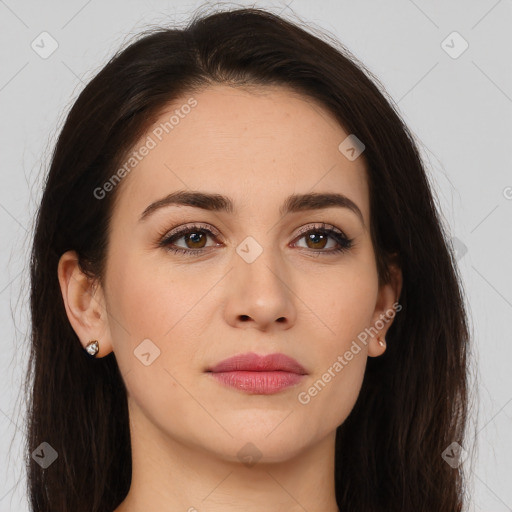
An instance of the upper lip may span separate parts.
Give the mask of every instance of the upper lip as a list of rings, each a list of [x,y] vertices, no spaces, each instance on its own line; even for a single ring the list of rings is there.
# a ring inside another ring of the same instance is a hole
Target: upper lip
[[[215,373],[235,371],[284,371],[303,375],[307,373],[305,369],[294,359],[282,353],[277,353],[265,355],[260,355],[253,353],[245,353],[236,355],[220,362],[214,366],[207,369],[206,371]]]

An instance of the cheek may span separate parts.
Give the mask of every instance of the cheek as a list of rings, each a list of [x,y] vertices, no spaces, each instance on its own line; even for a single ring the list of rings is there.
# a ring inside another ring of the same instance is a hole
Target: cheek
[[[367,343],[369,336],[365,330],[369,328],[375,305],[376,286],[371,279],[347,279],[336,294],[328,301],[322,303],[322,319],[330,329],[322,342],[316,343],[314,372],[308,382],[297,394],[298,407],[303,408],[306,423],[312,422],[311,428],[320,428],[327,432],[343,423],[350,413],[359,395],[364,376],[367,359]],[[319,417],[321,422],[317,423]]]
[[[366,363],[366,351],[362,350],[349,361],[344,360],[342,354],[340,354],[344,363],[334,359],[309,381],[307,386],[297,394],[297,401],[306,425],[310,423],[309,427],[321,430],[320,434],[324,434],[336,428],[344,422],[352,410],[359,395],[364,375]]]
[[[180,270],[176,269],[170,272],[171,268],[163,264],[156,265],[142,259],[127,259],[111,271],[109,283],[112,293],[109,297],[112,311],[116,311],[120,320],[126,328],[124,336],[128,330],[131,339],[134,343],[148,337],[154,339],[155,343],[168,344],[173,332],[181,326],[181,322],[199,299],[204,292],[199,281],[196,286],[192,280],[180,277]]]
[[[335,299],[332,303],[330,309],[332,331],[334,331],[334,335],[338,349],[341,349],[348,344],[366,329],[370,326],[376,303],[377,295],[377,287],[375,281],[361,274],[358,274],[342,281]]]
[[[175,376],[178,381],[187,387],[204,360],[205,341],[209,322],[218,307],[218,301],[212,301],[212,294],[204,295],[222,276],[171,265],[167,261],[150,262],[142,257],[127,257],[116,265],[112,265],[108,283],[112,291],[109,297],[110,327],[116,358],[123,374],[130,372],[131,378],[152,379],[145,383],[159,394],[163,382],[169,382],[170,387],[177,384],[169,375]],[[138,354],[149,352],[153,362],[147,367],[142,364]]]
[[[163,265],[158,266],[127,258],[113,268],[109,275],[109,286],[111,290],[109,297],[110,326],[116,359],[124,379],[126,388],[133,405],[155,424],[164,429],[174,422],[180,424],[175,418],[184,418],[194,411],[194,404],[186,390],[191,388],[190,376],[192,363],[197,349],[198,334],[193,332],[193,306],[204,293],[203,288],[195,288],[193,284],[185,279],[173,279],[169,273],[163,275]]]
[[[362,258],[358,256],[336,267],[332,267],[321,274],[312,275],[306,272],[297,282],[302,283],[296,294],[304,301],[307,312],[308,308],[315,315],[314,322],[319,330],[317,335],[327,343],[323,344],[325,356],[332,357],[333,353],[344,352],[354,339],[370,326],[375,309],[378,292],[378,282],[376,269],[370,258]],[[311,322],[310,318],[304,318],[298,322],[306,321]]]
[[[378,291],[377,276],[376,271],[370,261],[359,265],[347,266],[335,273],[329,281],[328,293],[321,294],[317,291],[311,299],[311,308],[317,308],[322,325],[322,330],[327,333],[323,338],[324,342],[316,344],[316,352],[314,373],[306,386],[297,393],[297,401],[304,410],[306,423],[312,418],[322,418],[322,424],[316,427],[328,430],[343,423],[351,411],[359,395],[365,372],[367,357],[367,343],[370,337],[366,330],[370,328]]]

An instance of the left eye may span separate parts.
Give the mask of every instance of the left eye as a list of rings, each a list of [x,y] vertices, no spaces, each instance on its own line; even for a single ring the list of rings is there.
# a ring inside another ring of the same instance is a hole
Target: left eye
[[[323,223],[322,227],[316,227],[302,232],[297,240],[306,239],[306,248],[313,249],[313,252],[326,253],[337,253],[348,250],[352,245],[353,240],[349,239],[340,231],[334,229],[328,228],[327,229]],[[329,238],[337,243],[338,247],[330,248],[329,250],[325,250]],[[307,245],[312,243],[313,247]]]

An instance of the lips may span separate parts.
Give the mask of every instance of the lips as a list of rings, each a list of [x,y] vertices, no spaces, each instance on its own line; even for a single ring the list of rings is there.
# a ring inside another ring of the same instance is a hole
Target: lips
[[[302,375],[307,374],[306,370],[294,359],[283,354],[278,353],[261,356],[251,353],[237,355],[222,361],[213,367],[207,370],[214,373],[230,372],[235,371],[262,372],[275,372],[280,371]]]
[[[262,356],[252,353],[247,353],[234,356],[219,363],[206,371],[217,381],[224,386],[229,387],[248,394],[255,394],[266,395],[275,394],[285,389],[299,384],[307,373],[305,369],[294,359],[279,353]]]

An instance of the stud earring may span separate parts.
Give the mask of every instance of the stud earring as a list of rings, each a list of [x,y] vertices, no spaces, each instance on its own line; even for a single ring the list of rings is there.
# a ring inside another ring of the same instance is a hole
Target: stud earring
[[[385,338],[381,339],[382,338],[378,337],[378,342],[381,347],[386,347],[386,343]]]
[[[95,357],[99,350],[99,342],[96,340],[92,340],[86,345],[85,349],[87,353],[93,357]]]

